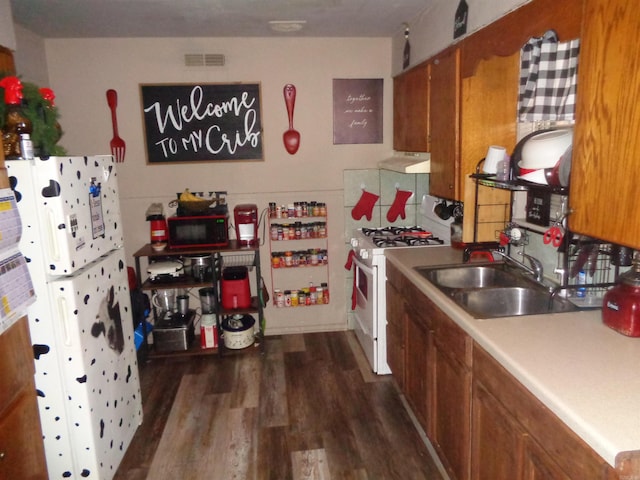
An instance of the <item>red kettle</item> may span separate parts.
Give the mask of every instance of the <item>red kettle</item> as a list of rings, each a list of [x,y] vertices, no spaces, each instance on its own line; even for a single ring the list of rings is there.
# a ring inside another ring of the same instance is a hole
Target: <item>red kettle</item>
[[[604,296],[602,313],[604,324],[624,335],[632,337],[640,337],[640,258],[636,252],[633,262],[632,268],[619,276],[617,285],[610,289]]]

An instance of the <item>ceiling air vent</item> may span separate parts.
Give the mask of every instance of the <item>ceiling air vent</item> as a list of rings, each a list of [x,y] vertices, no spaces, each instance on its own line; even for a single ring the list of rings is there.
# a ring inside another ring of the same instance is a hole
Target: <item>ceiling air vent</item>
[[[187,67],[216,66],[223,66],[225,63],[225,58],[223,54],[185,54],[185,64]]]

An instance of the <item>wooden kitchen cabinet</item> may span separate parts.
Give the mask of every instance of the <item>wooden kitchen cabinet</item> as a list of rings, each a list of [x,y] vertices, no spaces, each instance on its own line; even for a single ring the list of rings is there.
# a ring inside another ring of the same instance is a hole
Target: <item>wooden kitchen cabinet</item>
[[[430,183],[430,194],[438,197],[455,200],[462,200],[458,181],[460,166],[460,150],[459,146],[460,126],[459,118],[460,112],[460,50],[456,47],[451,47],[430,60],[429,103],[429,131],[431,162]]]
[[[537,442],[527,434],[525,430],[492,394],[487,391],[481,383],[474,382],[473,391],[472,424],[473,437],[471,449],[473,461],[471,475],[471,480],[489,480],[501,478],[529,480],[570,480]]]
[[[393,147],[395,151],[412,152],[428,152],[429,85],[429,67],[428,63],[423,63],[395,77],[393,81]]]
[[[386,297],[387,323],[386,328],[387,344],[386,348],[387,354],[387,363],[400,389],[405,392],[405,370],[406,336],[406,303],[397,288],[387,281],[386,288]]]
[[[421,292],[391,263],[387,262],[387,298],[390,317],[398,319],[404,316],[406,324],[404,385],[403,392],[448,472],[451,479],[462,480],[468,479],[471,394],[471,339],[427,297]],[[387,335],[388,350],[399,350],[396,337]],[[393,375],[398,379],[396,372],[391,366]]]
[[[433,324],[433,386],[434,396],[432,410],[433,425],[430,438],[448,472],[451,479],[462,480],[469,478],[470,457],[469,453],[471,398],[471,378],[472,342],[469,336],[433,303],[429,311]]]
[[[24,317],[0,335],[0,407],[0,478],[34,480],[47,478],[46,464],[34,377],[35,369],[27,319]]]
[[[471,474],[471,480],[496,479],[500,478],[516,479],[520,475],[523,452],[524,432],[502,405],[478,382],[474,382],[473,386],[472,419],[472,435],[471,454],[472,459]]]
[[[430,429],[432,391],[431,387],[432,345],[430,323],[425,313],[425,304],[426,298],[417,291],[394,267],[387,264],[387,361],[399,387],[404,394],[416,417],[427,434]]]
[[[432,351],[431,340],[431,334],[428,319],[422,314],[417,312],[409,306],[407,310],[406,333],[406,357],[405,392],[407,399],[412,407],[417,418],[425,430],[429,430],[431,415],[430,407],[431,389],[429,383],[432,376],[430,372],[432,365],[430,352]]]
[[[529,436],[525,436],[525,443],[522,476],[523,480],[571,480],[571,478],[561,470],[557,463],[553,461],[549,454],[534,440]],[[602,478],[607,478],[606,475]]]
[[[637,3],[626,0],[586,0],[581,44],[571,178],[569,227],[572,231],[636,249],[640,248],[640,210],[637,205],[640,164],[640,137],[637,132],[640,121],[640,55],[636,40],[640,25]]]
[[[609,480],[618,478],[614,470],[582,440],[500,365],[483,349],[476,344],[473,348],[473,391],[471,445],[471,480],[493,480],[499,478],[508,478],[512,480],[567,480],[572,479]]]

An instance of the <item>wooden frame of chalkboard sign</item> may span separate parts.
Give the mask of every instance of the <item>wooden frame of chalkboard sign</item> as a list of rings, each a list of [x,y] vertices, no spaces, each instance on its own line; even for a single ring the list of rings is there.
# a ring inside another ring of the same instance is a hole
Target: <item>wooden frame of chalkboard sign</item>
[[[261,83],[233,83],[231,84],[140,84],[140,90],[147,157],[147,162],[151,164],[221,161],[263,160],[263,135],[261,115]]]

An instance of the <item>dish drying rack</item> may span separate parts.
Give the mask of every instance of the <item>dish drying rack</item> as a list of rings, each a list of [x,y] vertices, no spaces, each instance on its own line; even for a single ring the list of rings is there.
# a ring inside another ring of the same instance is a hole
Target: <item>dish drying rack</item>
[[[565,261],[562,288],[567,290],[573,301],[581,303],[586,305],[601,306],[603,297],[607,290],[613,286],[622,269],[628,268],[612,264],[612,244],[589,238],[574,238],[566,243]]]

